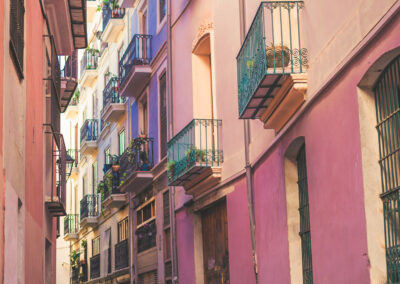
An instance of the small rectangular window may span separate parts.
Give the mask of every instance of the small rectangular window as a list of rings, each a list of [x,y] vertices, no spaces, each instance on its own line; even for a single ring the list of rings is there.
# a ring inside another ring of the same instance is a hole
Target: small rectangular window
[[[166,15],[167,11],[167,0],[159,0],[159,23],[161,23],[164,19]]]
[[[122,130],[119,134],[119,155],[122,155],[124,153],[125,149],[125,130]]]
[[[165,73],[160,77],[159,81],[160,101],[160,107],[159,111],[160,111],[159,117],[160,121],[160,144],[161,158],[165,157],[167,153],[167,108],[166,87],[166,73]]]
[[[92,185],[93,183],[93,192],[95,192],[95,188],[97,185],[98,180],[97,173],[97,162],[98,161],[94,162],[92,166],[93,176]]]
[[[95,238],[92,241],[92,256],[95,256],[99,254],[100,252],[100,238],[99,236]]]
[[[125,219],[118,223],[118,243],[123,241],[127,239],[128,237],[128,218],[125,218]]]
[[[10,3],[10,50],[12,54],[13,61],[18,73],[18,75],[22,80],[23,76],[23,70],[24,48],[24,16],[25,12],[24,5],[24,0],[11,0]]]

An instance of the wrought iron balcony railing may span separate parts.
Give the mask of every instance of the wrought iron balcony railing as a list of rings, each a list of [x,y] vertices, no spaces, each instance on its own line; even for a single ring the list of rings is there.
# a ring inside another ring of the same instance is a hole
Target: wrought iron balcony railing
[[[115,245],[115,270],[119,270],[125,268],[129,266],[129,254],[128,243],[128,239],[126,239],[120,242]]]
[[[80,154],[79,150],[75,149],[69,149],[68,148],[67,153],[73,160],[74,158],[74,167],[77,167],[78,163],[79,165],[80,158]]]
[[[108,82],[104,90],[103,91],[103,107],[102,112],[106,109],[109,104],[113,103],[121,103],[121,104],[125,102],[125,98],[123,98],[119,95],[119,91],[118,89],[119,85],[119,81],[118,77],[112,77]]]
[[[99,200],[99,196],[97,195],[89,194],[84,196],[84,197],[80,202],[80,218],[81,222],[84,218],[96,217],[99,216],[100,211]]]
[[[79,214],[68,214],[68,215],[64,217],[64,235],[71,234],[77,234],[79,231]]]
[[[100,277],[100,254],[98,254],[90,258],[90,278],[93,279]]]
[[[300,11],[303,6],[303,1],[270,1],[261,3],[237,57],[238,86],[239,116],[242,118],[254,118],[259,117],[267,105],[275,88],[280,86],[282,82],[282,75],[285,75],[305,72],[308,64],[307,57],[307,50],[301,46],[300,27]]]
[[[98,138],[99,133],[98,124],[98,120],[96,119],[86,119],[83,125],[80,130],[80,138],[81,144],[83,140],[87,141],[96,141]]]
[[[136,65],[146,65],[150,64],[152,57],[152,37],[153,36],[149,35],[135,34],[132,39],[119,62],[119,67],[120,85],[124,84],[132,69]]]
[[[135,172],[140,171],[148,171],[152,169],[154,165],[154,161],[153,150],[154,139],[149,137],[143,138],[139,137],[132,140],[132,141],[128,147],[121,156],[120,161],[120,168],[119,172],[121,177],[125,175],[124,180],[128,180]]]
[[[77,78],[77,50],[74,50],[71,56],[68,56],[68,57],[65,62],[63,69],[61,71],[61,78],[66,79],[72,79],[76,80]]]
[[[98,63],[99,51],[94,49],[86,49],[82,58],[81,63],[81,74],[82,74],[87,70],[93,70],[97,69]]]
[[[222,121],[215,119],[193,119],[190,123],[168,142],[168,169],[169,183],[172,184],[195,168],[214,167],[219,167],[223,161],[222,142]]]
[[[114,8],[114,9],[109,5],[104,5],[102,9],[103,27],[103,32],[106,28],[108,23],[109,23],[110,19],[122,19],[125,15],[125,8]]]

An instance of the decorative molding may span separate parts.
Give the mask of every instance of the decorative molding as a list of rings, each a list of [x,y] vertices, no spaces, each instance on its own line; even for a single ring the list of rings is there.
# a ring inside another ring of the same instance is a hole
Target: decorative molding
[[[214,29],[214,24],[213,22],[209,20],[206,20],[202,22],[199,27],[196,35],[193,41],[192,46],[192,51],[194,50],[202,37],[207,34]]]

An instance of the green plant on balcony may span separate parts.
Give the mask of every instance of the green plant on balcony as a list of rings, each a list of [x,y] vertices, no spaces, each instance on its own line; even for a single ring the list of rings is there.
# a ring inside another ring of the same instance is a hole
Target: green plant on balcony
[[[174,176],[175,170],[175,161],[172,160],[168,162],[167,167],[168,175],[170,180],[172,180]]]
[[[77,251],[73,250],[71,253],[70,260],[72,268],[73,267],[77,267],[78,265],[79,253]]]
[[[287,67],[289,63],[290,59],[290,49],[286,46],[281,43],[280,44],[276,44],[270,43],[271,44],[266,46],[266,52],[267,68],[278,68]]]
[[[147,142],[147,138],[145,137],[136,137],[138,138],[134,138],[130,143],[126,151],[127,151],[128,155],[128,160],[130,164],[132,164],[136,158],[138,151],[141,159],[147,157],[146,153],[143,151],[142,150],[142,145],[145,145]]]
[[[81,246],[84,248],[88,247],[87,246],[87,240],[85,239],[84,238],[81,242]]]
[[[97,185],[96,190],[98,194],[99,192],[101,196],[101,200],[104,200],[105,194],[106,186],[104,182],[105,181],[102,181]]]

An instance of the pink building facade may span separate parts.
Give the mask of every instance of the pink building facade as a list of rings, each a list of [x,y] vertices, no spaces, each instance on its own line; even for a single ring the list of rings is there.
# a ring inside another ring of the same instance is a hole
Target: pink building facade
[[[398,226],[397,216],[390,208],[397,208],[397,201],[385,201],[386,195],[396,191],[399,164],[395,151],[398,146],[399,125],[396,121],[389,126],[381,126],[398,107],[400,41],[398,36],[400,4],[397,0],[383,3],[352,1],[332,4],[325,1],[275,2],[264,11],[264,39],[268,42],[270,23],[280,25],[267,14],[274,9],[281,9],[291,17],[292,30],[299,24],[299,34],[293,35],[307,51],[299,56],[306,67],[300,72],[293,72],[295,64],[290,57],[297,52],[284,38],[275,40],[275,48],[285,45],[290,49],[289,56],[273,60],[290,61],[282,78],[275,85],[267,82],[281,71],[270,73],[268,69],[253,95],[260,97],[244,107],[240,105],[241,81],[238,51],[246,45],[261,9],[260,1],[207,1],[201,4],[189,0],[171,4],[172,40],[171,93],[173,120],[168,154],[170,183],[175,197],[176,253],[176,280],[180,283],[396,283],[400,272],[391,257],[396,254],[397,237],[394,232]],[[209,131],[195,123],[191,132],[192,119],[222,120],[222,130],[209,123],[213,138],[200,138],[200,128],[203,135]],[[257,62],[247,60],[248,79],[253,81]],[[190,165],[190,149],[203,153]],[[281,28],[283,35],[289,29],[285,24],[285,14],[281,14]],[[246,115],[254,110],[261,111],[252,117]],[[216,161],[219,151],[223,152],[223,159]],[[300,6],[295,17],[290,10]],[[242,117],[251,121],[238,119],[238,106]],[[188,130],[192,138],[183,140]],[[276,89],[271,97],[267,90]],[[186,142],[191,148],[181,149]],[[397,158],[386,160],[389,155]]]

